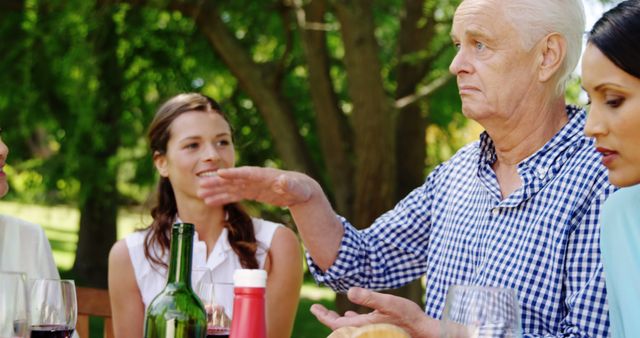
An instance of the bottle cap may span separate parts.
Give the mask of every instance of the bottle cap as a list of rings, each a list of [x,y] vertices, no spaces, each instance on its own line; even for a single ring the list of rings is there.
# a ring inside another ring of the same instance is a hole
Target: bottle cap
[[[266,287],[267,274],[265,270],[257,269],[238,269],[234,271],[233,279],[234,281],[234,287]]]

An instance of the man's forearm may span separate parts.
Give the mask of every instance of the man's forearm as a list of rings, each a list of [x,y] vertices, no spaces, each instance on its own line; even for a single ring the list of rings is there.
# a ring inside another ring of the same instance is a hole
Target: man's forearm
[[[344,229],[318,183],[314,181],[315,185],[311,198],[306,202],[290,206],[290,210],[306,248],[316,264],[325,272],[334,262],[337,257],[341,241],[344,234]]]

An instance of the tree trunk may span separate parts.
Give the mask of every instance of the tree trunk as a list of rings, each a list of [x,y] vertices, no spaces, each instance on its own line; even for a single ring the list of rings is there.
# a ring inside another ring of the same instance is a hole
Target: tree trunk
[[[86,153],[82,157],[79,178],[81,184],[80,197],[81,195],[80,208],[81,213],[79,238],[73,270],[80,285],[107,288],[108,255],[111,245],[116,241],[116,226],[118,207],[117,175],[118,167],[113,161],[120,144],[118,121],[124,108],[121,96],[124,80],[116,52],[118,38],[112,16],[112,6],[97,7],[95,20],[101,22],[94,37],[93,46],[97,62],[100,83],[93,124],[78,124],[80,142],[76,142],[76,147],[81,147]],[[77,149],[79,153],[84,151]]]
[[[79,238],[76,254],[76,259],[73,269],[78,284],[101,288],[107,288],[108,255],[110,249],[116,238],[117,202],[118,198],[115,176],[98,183],[85,180],[82,183],[82,192],[87,195],[80,207],[81,212]],[[95,175],[107,174],[105,170],[94,171]],[[105,185],[110,184],[110,188]]]
[[[420,52],[424,53],[434,37],[435,20],[433,16],[433,9],[431,13],[425,13],[425,0],[405,0],[404,15],[401,19],[401,26],[399,38],[398,52],[400,61],[397,71],[397,77],[398,85],[396,91],[396,100],[415,93],[417,86],[424,78],[432,65],[413,56]],[[398,164],[397,179],[397,200],[401,199],[424,181],[424,172],[426,153],[426,120],[417,101],[400,109],[396,134],[396,160]]]
[[[277,149],[279,155],[288,169],[304,172],[315,178],[320,179],[319,171],[311,159],[297,125],[291,108],[278,90],[274,74],[270,73],[267,68],[255,63],[248,52],[241,46],[225,25],[212,2],[204,2],[197,6],[193,6],[180,2],[173,2],[171,6],[194,19],[200,30],[208,40],[213,48],[238,80],[240,86],[249,96],[256,105],[258,110],[263,116]]]
[[[398,43],[398,57],[400,61],[397,71],[397,79],[396,100],[415,93],[418,85],[432,68],[433,56],[419,61],[416,57],[417,53],[428,51],[435,35],[435,6],[428,7],[425,0],[406,0],[401,25]],[[410,192],[424,182],[424,173],[427,141],[426,136],[426,117],[420,107],[419,102],[414,102],[400,109],[397,123],[396,138],[396,161],[398,165],[396,179],[397,191],[396,200],[402,199]],[[422,299],[424,294],[424,288],[420,280],[418,279],[399,289],[390,292],[412,300],[422,307],[424,306]]]
[[[326,160],[326,166],[335,208],[337,212],[345,217],[351,218],[354,194],[353,177],[353,164],[350,159],[352,148],[352,132],[347,119],[339,107],[338,99],[333,88],[329,70],[329,60],[326,42],[326,34],[321,28],[324,23],[324,17],[327,5],[326,0],[312,0],[304,9],[296,7],[296,14],[306,61],[309,71],[309,83],[312,101],[313,102],[323,156]]]
[[[353,104],[353,126],[355,139],[354,150],[356,157],[355,196],[353,223],[360,228],[368,226],[381,214],[393,205],[395,194],[395,162],[388,159],[395,159],[394,124],[394,110],[388,97],[384,90],[379,59],[379,49],[374,34],[374,25],[370,0],[354,0],[352,1],[336,1],[335,5],[345,49],[345,67],[348,77],[348,91]]]
[[[374,23],[369,1],[362,0],[336,1],[335,5],[345,49],[345,66],[348,77],[348,89],[353,105],[353,128],[355,132],[355,144],[356,164],[354,214],[352,218],[353,224],[360,228],[368,226],[382,213],[392,207],[395,196],[395,162],[388,159],[395,159],[394,126],[394,111],[384,90],[379,59],[379,49],[374,34]],[[368,310],[349,303],[344,295],[338,295],[336,302],[339,311],[352,310],[360,312]]]

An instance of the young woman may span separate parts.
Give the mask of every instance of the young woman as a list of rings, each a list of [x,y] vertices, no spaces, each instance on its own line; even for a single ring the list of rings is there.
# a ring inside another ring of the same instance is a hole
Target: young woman
[[[602,163],[609,169],[609,179],[612,184],[622,188],[613,194],[605,203],[602,211],[601,248],[609,302],[612,337],[640,337],[640,229],[640,0],[627,0],[607,12],[596,23],[590,33],[582,64],[583,86],[589,95],[591,106],[584,133],[595,138],[597,150],[603,154]]]
[[[151,211],[153,222],[146,230],[134,233],[119,241],[112,248],[109,259],[109,286],[116,337],[142,337],[145,310],[156,295],[165,287],[171,225],[177,221],[195,224],[193,269],[210,268],[216,281],[231,281],[234,270],[240,268],[263,268],[268,274],[266,299],[268,338],[290,337],[293,325],[302,278],[302,267],[300,245],[294,233],[282,225],[250,217],[235,203],[217,207],[209,207],[196,195],[199,179],[216,174],[217,169],[234,167],[235,155],[231,127],[219,106],[214,100],[201,94],[190,93],[175,96],[160,107],[149,128],[148,136],[155,166],[160,176],[155,205]],[[223,304],[228,309],[232,304]]]

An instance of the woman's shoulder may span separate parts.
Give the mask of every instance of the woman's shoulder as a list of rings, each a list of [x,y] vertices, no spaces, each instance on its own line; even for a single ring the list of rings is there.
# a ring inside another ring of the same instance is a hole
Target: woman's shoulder
[[[270,262],[265,263],[265,270],[270,271],[270,267],[274,264],[287,266],[287,271],[292,265],[301,264],[302,257],[300,243],[296,234],[292,229],[282,224],[259,219],[254,219],[254,228],[256,228],[256,239],[263,244],[263,247],[269,251],[269,258]],[[281,267],[277,270],[283,271]],[[295,268],[294,273],[295,276]]]
[[[640,208],[637,207],[640,200],[640,184],[623,188],[616,191],[608,197],[603,206],[603,212],[605,215],[620,214],[621,212],[639,214],[640,212]]]
[[[126,239],[120,239],[113,244],[109,253],[109,263],[121,264],[126,262],[130,263],[129,252],[126,241]]]
[[[300,247],[300,242],[299,242],[297,234],[291,229],[285,226],[281,226],[275,231],[272,242],[272,246],[283,246],[296,247],[298,251]]]
[[[118,242],[121,242],[120,246],[123,247],[119,250],[127,250],[127,255],[131,262],[134,267],[146,267],[149,263],[146,257],[145,252],[145,243],[147,235],[150,230],[146,229],[137,231],[131,233]],[[156,246],[155,248],[150,248],[150,250],[158,250]],[[115,247],[118,243],[113,247]]]
[[[264,249],[271,250],[275,246],[280,247],[287,246],[299,248],[299,242],[296,233],[291,229],[283,224],[258,218],[252,218],[256,239]]]
[[[258,241],[270,243],[275,233],[278,228],[287,228],[283,224],[266,220],[260,218],[256,218],[252,217],[252,221],[256,238]]]
[[[251,217],[252,223],[253,221],[254,228],[267,228],[272,229],[270,228],[284,227],[284,225],[283,224],[255,217]]]
[[[131,248],[139,246],[143,246],[145,241],[146,236],[149,231],[149,229],[145,229],[143,230],[135,231],[129,234],[122,239],[126,245],[127,247]]]
[[[625,242],[631,239],[635,240],[640,237],[640,208],[638,208],[638,202],[640,199],[640,185],[620,189],[608,197],[602,209],[602,222],[601,226],[602,242],[605,246],[620,246],[623,240]]]
[[[132,263],[131,259],[137,257],[136,252],[144,250],[143,248],[145,235],[140,231],[136,231],[115,242],[111,248],[109,255],[109,262],[120,263],[127,262]]]
[[[607,200],[607,202],[614,203],[625,203],[628,201],[634,201],[632,200],[638,201],[638,198],[640,198],[640,184],[623,188],[622,188],[613,193]]]

